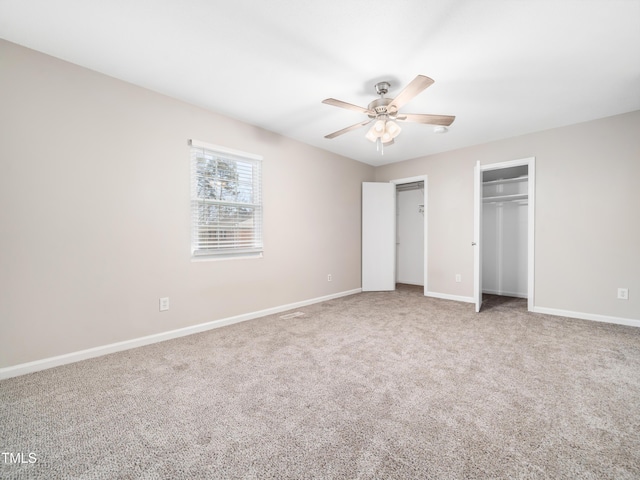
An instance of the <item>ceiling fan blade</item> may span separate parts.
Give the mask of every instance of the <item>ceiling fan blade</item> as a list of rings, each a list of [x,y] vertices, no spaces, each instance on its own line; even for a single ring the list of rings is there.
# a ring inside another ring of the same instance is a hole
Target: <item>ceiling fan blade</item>
[[[404,105],[432,84],[435,82],[432,79],[423,75],[418,75],[415,79],[410,82],[393,100],[386,109],[391,112],[396,112]]]
[[[420,123],[433,125],[450,126],[453,122],[455,120],[455,116],[443,115],[419,114],[402,114],[398,116],[397,115],[396,120],[401,121],[415,122]]]
[[[328,98],[324,100],[323,99],[322,103],[343,108],[355,111],[369,115],[375,115],[375,112],[365,108],[335,99],[331,98]]]
[[[374,120],[367,120],[350,126],[340,130],[332,133],[325,136],[325,138],[330,139],[334,138],[338,136],[366,125],[372,122]]]

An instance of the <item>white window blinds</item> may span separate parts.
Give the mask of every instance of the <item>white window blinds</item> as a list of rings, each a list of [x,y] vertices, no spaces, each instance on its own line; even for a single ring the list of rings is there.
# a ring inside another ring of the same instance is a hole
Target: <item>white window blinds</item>
[[[191,195],[192,253],[193,257],[218,256],[247,256],[260,254],[263,249],[262,232],[261,157],[198,142],[191,140]]]

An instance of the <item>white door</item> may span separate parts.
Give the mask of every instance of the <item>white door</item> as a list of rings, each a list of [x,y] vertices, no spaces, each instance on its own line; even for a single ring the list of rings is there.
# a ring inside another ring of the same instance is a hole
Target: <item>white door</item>
[[[480,162],[478,161],[474,169],[474,193],[475,197],[474,202],[474,240],[472,243],[474,250],[474,272],[475,276],[474,283],[474,296],[476,312],[480,311],[482,303],[482,252],[481,248],[482,236],[482,191],[482,172],[480,168]]]
[[[395,290],[395,271],[396,215],[395,211],[396,185],[392,183],[382,183],[364,182],[362,193],[362,291],[390,291]]]

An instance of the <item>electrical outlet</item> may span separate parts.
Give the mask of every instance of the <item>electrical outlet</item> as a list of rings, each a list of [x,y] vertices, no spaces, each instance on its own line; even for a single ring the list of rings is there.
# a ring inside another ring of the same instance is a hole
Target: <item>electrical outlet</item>
[[[461,278],[461,274],[456,274],[455,276],[455,280],[458,284],[459,283],[462,281]]]
[[[624,300],[628,300],[629,296],[628,288],[618,288],[618,293],[617,298],[620,299]]]
[[[168,311],[169,309],[169,297],[163,297],[159,299],[159,310],[162,311]]]
[[[330,282],[332,281],[332,274],[328,274],[327,277],[327,281]]]

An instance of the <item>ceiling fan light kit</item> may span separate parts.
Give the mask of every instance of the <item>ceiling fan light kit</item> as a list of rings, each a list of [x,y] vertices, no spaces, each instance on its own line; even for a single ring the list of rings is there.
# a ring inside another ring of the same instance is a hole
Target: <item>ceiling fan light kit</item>
[[[390,120],[388,115],[379,115],[374,123],[365,136],[369,140],[376,143],[377,149],[382,154],[384,154],[383,145],[389,146],[393,144],[394,138],[398,136],[401,131],[401,128],[394,121]]]
[[[428,77],[419,75],[393,99],[384,98],[390,87],[390,82],[380,82],[375,85],[376,93],[381,97],[373,101],[365,108],[331,98],[325,99],[323,103],[363,113],[368,116],[369,120],[353,125],[327,135],[324,137],[330,139],[374,122],[364,138],[376,143],[377,150],[384,155],[384,146],[392,145],[396,137],[402,132],[396,121],[404,121],[435,125],[438,130],[434,129],[435,133],[445,133],[448,127],[454,120],[456,116],[442,115],[416,114],[399,114],[399,109],[421,92],[435,82]]]

